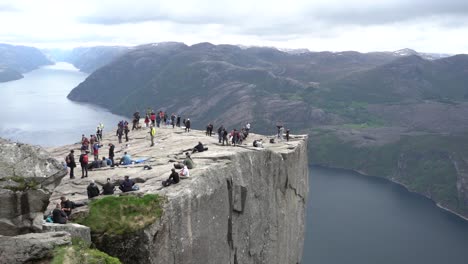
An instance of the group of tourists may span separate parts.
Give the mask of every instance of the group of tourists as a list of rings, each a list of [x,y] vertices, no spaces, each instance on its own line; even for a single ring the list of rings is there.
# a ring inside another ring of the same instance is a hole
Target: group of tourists
[[[172,128],[179,127],[181,126],[181,116],[177,114],[173,113],[169,116],[167,112],[161,111],[157,113],[155,113],[151,108],[147,108],[146,115],[144,120],[145,126],[146,127],[150,127],[148,126],[152,125],[159,128],[161,127],[165,127],[166,128],[172,126]],[[138,121],[139,119],[139,112],[134,113],[134,118],[136,113],[138,113]],[[184,118],[184,126],[186,120]],[[136,119],[135,117],[134,120]]]
[[[110,166],[129,165],[136,163],[128,152],[124,152],[124,154],[119,160],[115,161],[114,158],[115,145],[111,143],[107,143],[108,149],[108,157],[99,157],[100,149],[104,146],[103,141],[104,136],[103,133],[104,126],[101,122],[97,127],[95,135],[90,135],[88,139],[83,133],[81,140],[81,153],[79,157],[79,162],[82,169],[82,174],[81,178],[88,178],[88,170]],[[190,170],[194,168],[195,164],[191,157],[191,153],[203,152],[208,150],[201,141],[197,145],[190,149],[184,150],[185,156],[183,160],[176,162],[171,170],[168,178],[162,182],[162,188],[179,183],[181,179],[185,179],[190,177]],[[156,113],[148,107],[144,118],[145,128],[149,128],[151,144],[150,146],[154,146],[154,140],[156,132],[156,127],[181,127],[181,116],[173,113],[169,116],[167,112],[161,111]],[[87,188],[88,199],[101,195],[113,195],[117,187],[122,192],[128,192],[138,190],[138,186],[135,183],[129,176],[125,176],[124,179],[114,184],[109,177],[106,183],[102,185],[102,191],[98,186],[94,180],[91,180]],[[234,146],[241,145],[248,136],[251,129],[250,123],[247,123],[239,129],[228,130],[222,124],[217,130],[218,138],[218,142],[223,145],[230,145]],[[57,205],[52,214],[53,222],[64,223],[70,214],[73,206],[70,201],[62,197],[62,203]],[[129,140],[129,123],[122,119],[117,125],[116,135],[120,144],[124,135],[127,143]],[[65,158],[66,164],[70,169],[70,179],[75,178],[74,171],[76,164],[73,150]],[[132,127],[131,131],[142,129],[140,122],[140,114],[138,111],[133,114]],[[277,122],[277,138],[283,141],[284,127],[281,122]],[[190,132],[191,126],[191,120],[188,118],[182,121],[185,128],[185,132]],[[212,136],[214,127],[213,123],[209,123],[206,128],[206,136]],[[263,147],[263,139],[253,140],[253,147]],[[89,159],[89,153],[92,151],[94,158],[92,162]],[[286,132],[286,140],[289,140],[289,128]],[[144,169],[153,169],[148,164]]]
[[[222,143],[223,147],[225,145],[230,145],[234,146],[238,145],[242,145],[243,141],[248,137],[251,127],[250,123],[247,123],[246,125],[239,130],[237,129],[232,129],[229,133],[228,130],[222,125],[220,126],[217,131],[218,137],[218,143]],[[212,128],[213,126],[214,125],[210,124],[207,126],[207,130],[206,134],[210,136],[211,136]]]

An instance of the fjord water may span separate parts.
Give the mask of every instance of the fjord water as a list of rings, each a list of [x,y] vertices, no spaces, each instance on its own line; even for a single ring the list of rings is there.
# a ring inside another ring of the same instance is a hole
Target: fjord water
[[[410,193],[400,186],[378,178],[367,177],[346,171],[312,167],[310,171],[310,189],[307,222],[307,228],[303,264],[310,264],[423,264],[442,263],[447,264],[468,263],[468,222],[438,208],[429,200],[416,194]],[[69,64],[60,63],[36,70],[25,75],[24,79],[0,84],[0,137],[46,146],[58,146],[79,141],[83,133],[88,135],[93,133],[98,122],[105,123],[105,131],[111,131],[122,117],[114,115],[103,109],[87,104],[78,104],[65,98],[70,91],[88,76]]]
[[[303,260],[304,264],[408,264],[461,264],[468,263],[468,222],[455,215],[437,207],[432,201],[420,195],[409,192],[403,187],[380,178],[364,176],[349,171],[312,167],[310,171],[309,184],[310,188],[307,216],[307,228]]]
[[[100,121],[105,125],[104,132],[109,132],[123,117],[115,115],[103,109],[91,105],[75,103],[66,98],[69,92],[88,76],[84,73],[80,72],[69,63],[58,63],[55,65],[47,66],[25,74],[23,79],[4,83],[0,83],[0,137],[22,142],[47,146],[56,146],[73,143],[81,140],[81,134],[94,134]]]

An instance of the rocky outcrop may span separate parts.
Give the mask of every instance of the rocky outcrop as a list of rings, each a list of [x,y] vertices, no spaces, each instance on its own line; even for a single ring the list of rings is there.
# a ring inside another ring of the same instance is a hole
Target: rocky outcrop
[[[50,157],[48,153],[40,147],[17,143],[0,139],[0,198],[2,205],[0,208],[0,235],[6,235],[11,236],[33,232],[40,232],[42,229],[43,214],[49,203],[49,198],[54,188],[59,184],[61,180],[66,174],[66,169],[56,160]]]
[[[121,166],[117,168],[97,169],[88,173],[99,185],[108,177],[114,182],[126,175],[132,178],[139,178],[140,193],[155,193],[165,197],[164,213],[160,219],[142,230],[122,235],[114,235],[92,232],[92,239],[98,249],[119,258],[125,263],[162,263],[166,264],[183,263],[278,263],[300,263],[302,256],[305,222],[305,212],[308,190],[307,142],[306,136],[296,136],[291,141],[272,144],[265,143],[265,148],[252,148],[252,140],[262,138],[267,142],[265,136],[251,134],[240,147],[221,146],[215,137],[208,137],[201,131],[183,132],[177,129],[158,129],[154,148],[149,146],[150,142],[145,137],[147,130],[132,132],[128,144],[118,144],[114,136],[106,135],[103,141],[105,146],[109,141],[116,145],[116,160],[125,151],[132,155],[132,159],[147,158],[146,164],[152,166],[152,170],[144,170],[142,165]],[[209,149],[205,152],[191,154],[196,166],[190,171],[191,178],[161,190],[161,181],[167,179],[174,162],[182,157],[184,150],[195,145],[201,140]],[[51,199],[64,195],[76,201],[86,199],[86,187],[90,180],[74,179],[64,179],[61,185],[57,187]],[[62,156],[66,150],[80,146],[68,146],[54,149],[50,152]]]
[[[61,224],[48,223],[44,223],[42,227],[43,227],[43,232],[66,232],[70,234],[72,238],[78,238],[81,240],[90,244],[91,242],[91,235],[90,228],[85,226],[73,223]]]
[[[10,264],[33,263],[37,263],[40,261],[45,261],[50,260],[53,256],[53,250],[55,247],[62,246],[71,245],[71,238],[69,234],[65,232],[51,232],[47,233],[34,233],[11,237],[7,236],[0,236],[0,264]]]

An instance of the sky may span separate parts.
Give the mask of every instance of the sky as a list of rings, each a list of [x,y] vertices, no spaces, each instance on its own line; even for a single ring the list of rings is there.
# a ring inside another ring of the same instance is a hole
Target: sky
[[[81,0],[77,1],[63,0],[0,0],[0,43],[20,44],[42,48],[70,48],[80,46],[113,45],[135,45],[158,42],[173,41],[183,42],[190,45],[202,42],[210,42],[214,44],[232,44],[250,46],[272,46],[284,49],[306,48],[312,51],[335,51],[354,50],[363,52],[376,51],[390,51],[406,48],[411,48],[421,52],[455,53],[468,53],[468,0],[280,0]]]

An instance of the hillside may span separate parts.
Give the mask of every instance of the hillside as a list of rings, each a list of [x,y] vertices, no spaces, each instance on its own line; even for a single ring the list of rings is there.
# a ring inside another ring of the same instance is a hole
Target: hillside
[[[462,55],[428,60],[412,53],[382,52],[365,53],[351,52],[316,52],[288,53],[272,48],[240,48],[236,46],[202,43],[190,46],[180,43],[157,43],[137,47],[96,71],[70,93],[68,99],[97,104],[120,114],[129,115],[136,110],[143,111],[147,107],[177,113],[195,120],[193,126],[203,128],[210,122],[236,128],[248,122],[253,123],[255,131],[274,134],[276,121],[283,121],[291,130],[310,133],[310,163],[346,168],[404,183],[411,189],[432,198],[443,205],[468,216],[468,176],[464,168],[468,168],[468,155],[463,140],[468,134],[468,88],[464,85],[468,80],[468,55]]]
[[[52,64],[41,51],[35,48],[31,47],[10,45],[8,44],[0,44],[0,82],[10,81],[22,78],[22,74],[38,68],[38,67]]]

